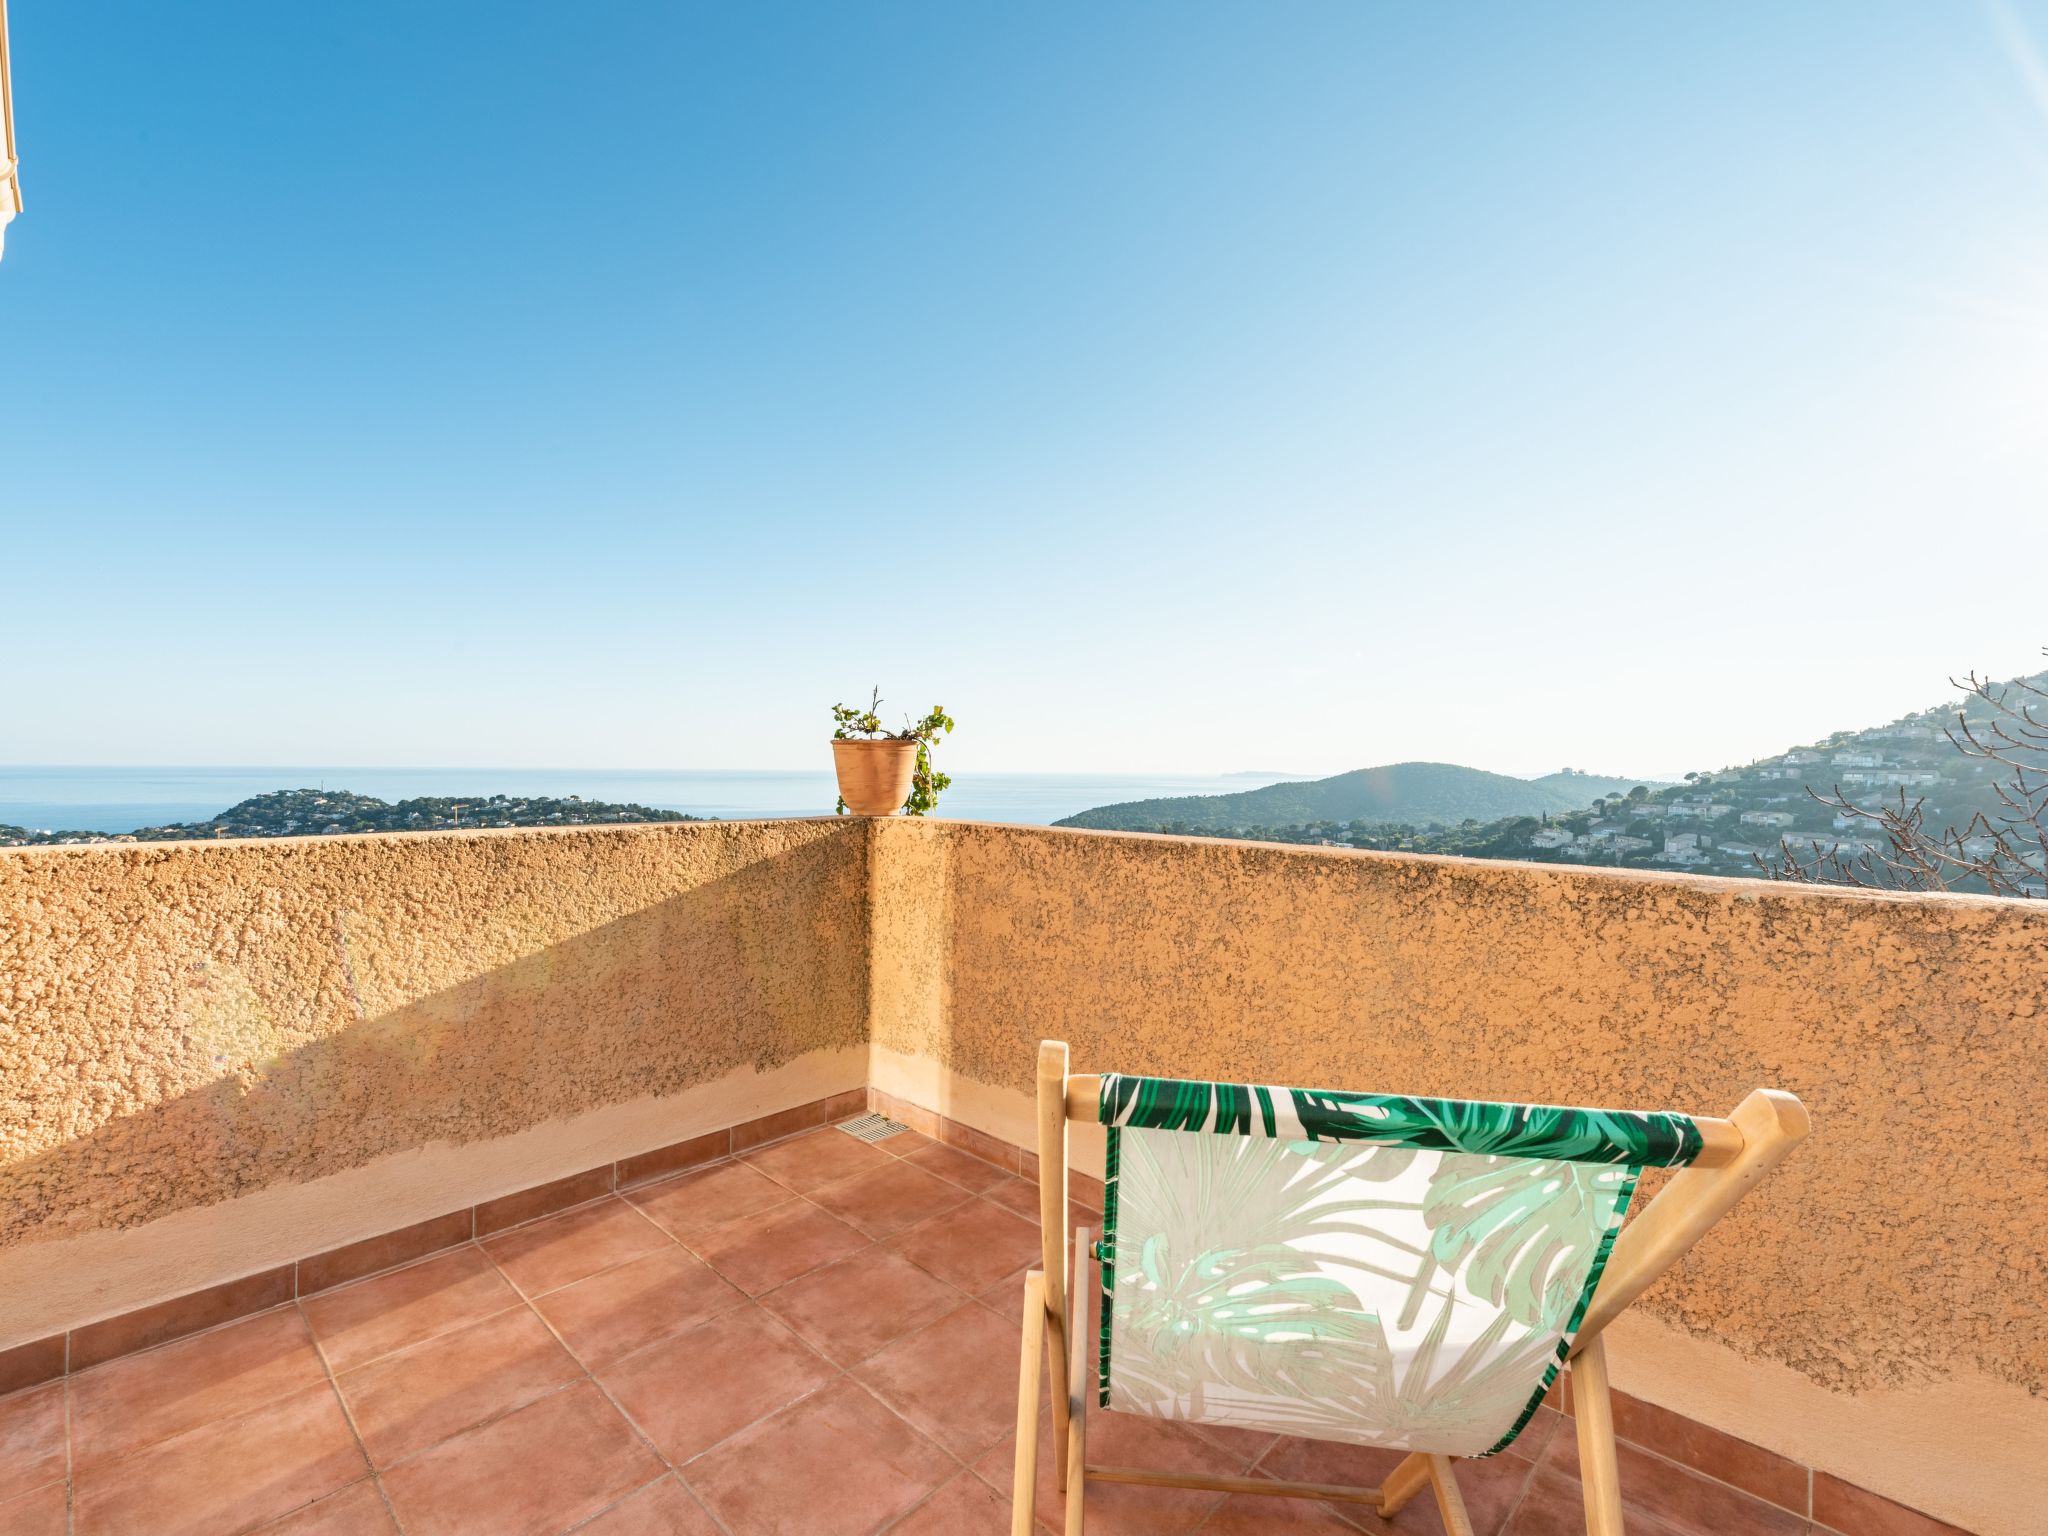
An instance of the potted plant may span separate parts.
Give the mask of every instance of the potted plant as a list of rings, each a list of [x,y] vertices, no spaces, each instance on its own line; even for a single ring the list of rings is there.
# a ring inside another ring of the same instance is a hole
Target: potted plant
[[[836,813],[869,816],[894,815],[899,809],[912,816],[926,815],[936,804],[938,795],[951,784],[950,777],[933,769],[929,750],[938,735],[952,731],[955,722],[937,705],[920,721],[906,723],[900,731],[885,729],[878,712],[881,702],[877,688],[866,710],[835,704],[832,711],[835,724],[832,743],[839,793]]]

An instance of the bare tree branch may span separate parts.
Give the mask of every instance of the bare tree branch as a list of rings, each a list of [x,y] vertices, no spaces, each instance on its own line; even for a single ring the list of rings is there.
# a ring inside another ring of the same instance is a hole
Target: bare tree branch
[[[1878,889],[1920,891],[1975,891],[2020,898],[2048,898],[2048,717],[2048,690],[2024,678],[2000,684],[1973,672],[1950,683],[1968,696],[1944,734],[1962,756],[1997,765],[2006,772],[1988,785],[1999,809],[1974,811],[1963,828],[1927,826],[1925,797],[1909,801],[1902,787],[1895,803],[1869,807],[1851,800],[1837,784],[1825,796],[1808,787],[1808,794],[1844,821],[1872,834],[1853,848],[1809,838],[1804,852],[1786,837],[1774,854],[1753,855],[1758,868],[1770,878]]]

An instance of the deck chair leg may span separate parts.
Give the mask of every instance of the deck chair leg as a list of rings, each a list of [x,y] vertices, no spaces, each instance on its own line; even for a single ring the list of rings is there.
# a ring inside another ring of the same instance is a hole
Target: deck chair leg
[[[1072,1292],[1078,1281],[1069,1269],[1065,1241],[1068,1204],[1067,1047],[1063,1042],[1041,1041],[1037,1074],[1037,1107],[1041,1240],[1044,1270],[1045,1326],[1050,1339],[1049,1362],[1057,1487],[1065,1492],[1070,1479],[1068,1418],[1072,1388],[1068,1378],[1068,1322]]]
[[[1588,1536],[1624,1536],[1615,1437],[1603,1340],[1597,1337],[1573,1359],[1571,1384]]]
[[[1012,1536],[1033,1536],[1037,1477],[1038,1407],[1046,1329],[1044,1275],[1035,1270],[1026,1276],[1018,1396],[1018,1414],[1013,1485]]]
[[[1068,1298],[1067,1333],[1071,1344],[1066,1380],[1070,1394],[1067,1454],[1065,1536],[1083,1536],[1085,1520],[1086,1466],[1086,1435],[1090,1374],[1087,1369],[1086,1301],[1078,1298],[1087,1294],[1081,1282],[1087,1271],[1089,1235],[1087,1227],[1076,1228]]]
[[[1429,1458],[1424,1452],[1412,1453],[1396,1466],[1381,1485],[1377,1513],[1384,1519],[1391,1520],[1422,1488],[1431,1484]]]
[[[1440,1454],[1431,1454],[1426,1459],[1427,1477],[1432,1487],[1447,1536],[1475,1536],[1474,1529],[1457,1482],[1450,1457]]]

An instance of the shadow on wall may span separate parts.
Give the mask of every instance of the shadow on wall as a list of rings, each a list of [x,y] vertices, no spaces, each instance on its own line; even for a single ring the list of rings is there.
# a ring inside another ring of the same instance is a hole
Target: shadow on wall
[[[204,956],[185,963],[180,1017],[136,1020],[139,1038],[128,1085],[142,1093],[155,1061],[209,1049],[222,1076],[202,1088],[146,1106],[0,1170],[0,1247],[132,1226],[285,1182],[306,1182],[434,1141],[468,1143],[715,1079],[742,1067],[770,1070],[812,1051],[860,1045],[865,1039],[865,930],[857,865],[827,841],[777,851],[683,892],[399,1006],[372,1013],[379,985],[380,947],[361,938],[361,913],[334,911],[338,963],[360,1021],[310,1042],[276,1050],[265,1003],[246,978],[258,959],[231,967]],[[833,884],[846,886],[844,902],[818,899]]]

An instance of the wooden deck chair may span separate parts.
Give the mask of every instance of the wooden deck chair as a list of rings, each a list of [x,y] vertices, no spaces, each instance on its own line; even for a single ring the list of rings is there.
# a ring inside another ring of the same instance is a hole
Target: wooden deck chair
[[[1120,1482],[1366,1504],[1389,1518],[1428,1485],[1450,1536],[1471,1536],[1452,1464],[1501,1452],[1531,1420],[1561,1368],[1570,1361],[1588,1533],[1619,1536],[1623,1529],[1602,1331],[1807,1134],[1807,1112],[1793,1095],[1758,1089],[1726,1119],[1318,1091],[1118,1076],[1069,1076],[1066,1044],[1045,1041],[1038,1064],[1038,1150],[1044,1268],[1027,1276],[1013,1507],[1013,1536],[1033,1532],[1041,1363],[1049,1362],[1054,1453],[1068,1536],[1084,1536],[1086,1484]],[[1107,1410],[1408,1451],[1378,1489],[1103,1466],[1087,1461],[1089,1400]],[[1068,1121],[1099,1121],[1107,1127],[1105,1207],[1099,1245],[1083,1226],[1065,1243]],[[1632,1225],[1621,1223],[1642,1168],[1680,1169]],[[1089,1257],[1101,1261],[1100,1338],[1087,1339]]]

